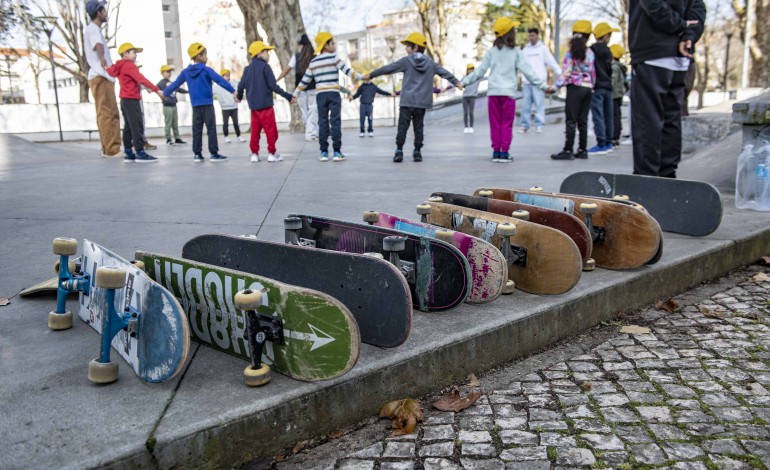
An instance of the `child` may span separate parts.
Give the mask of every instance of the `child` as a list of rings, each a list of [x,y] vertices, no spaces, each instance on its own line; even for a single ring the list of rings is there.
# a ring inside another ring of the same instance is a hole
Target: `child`
[[[579,20],[573,24],[573,36],[570,41],[569,50],[563,59],[562,72],[557,78],[553,87],[547,90],[551,93],[563,85],[567,84],[567,94],[565,106],[565,117],[566,135],[564,148],[560,153],[551,155],[552,159],[558,160],[587,159],[587,119],[590,106],[594,83],[596,79],[594,64],[594,54],[592,50],[586,47],[586,43],[591,34],[591,23],[586,20]],[[577,154],[573,153],[576,124],[579,131],[579,144]]]
[[[319,161],[324,162],[329,161],[328,152],[328,139],[331,133],[334,155],[333,162],[341,162],[346,159],[341,150],[341,102],[338,70],[356,80],[361,79],[361,74],[356,73],[351,69],[335,54],[336,45],[330,32],[319,32],[315,38],[316,47],[315,51],[316,55],[311,61],[302,79],[295,89],[293,96],[296,97],[309,86],[314,79],[316,86],[316,99],[318,114],[320,154]]]
[[[624,95],[628,88],[626,81],[627,68],[620,60],[625,53],[624,48],[619,44],[613,44],[610,48],[613,57],[612,70],[613,102],[613,120],[614,126],[612,140],[613,147],[619,146],[620,142],[620,136],[622,131],[621,114],[621,109]]]
[[[395,96],[395,94],[383,90],[378,87],[369,80],[364,80],[364,82],[358,89],[355,94],[351,97],[351,101],[361,96],[359,113],[360,119],[360,132],[359,137],[365,137],[365,122],[368,117],[368,133],[369,137],[374,137],[373,126],[373,104],[376,93],[386,96]]]
[[[218,84],[214,84],[213,91],[219,101],[222,112],[223,126],[223,132],[226,143],[232,143],[229,137],[228,120],[232,120],[236,136],[239,142],[246,142],[241,136],[238,119],[238,105],[235,101],[233,94],[228,92]],[[229,69],[223,69],[219,72],[223,79],[227,81],[236,90],[239,84],[237,80],[231,80],[231,74]]]
[[[245,91],[251,114],[251,135],[250,146],[252,163],[259,163],[259,144],[261,129],[265,130],[268,146],[268,162],[277,162],[282,160],[281,156],[276,153],[276,144],[278,133],[273,105],[273,92],[277,93],[293,103],[297,100],[277,85],[275,77],[268,63],[269,53],[275,47],[266,45],[261,41],[254,41],[247,50],[252,57],[252,61],[244,70],[241,82],[238,84],[237,99],[241,100]]]
[[[167,145],[172,146],[176,144],[185,144],[186,142],[181,139],[178,128],[178,118],[176,91],[168,97],[163,99],[163,110],[165,125],[165,134]],[[173,70],[173,66],[167,65],[163,65],[160,69],[163,79],[155,85],[162,91],[166,89],[171,82],[170,78]],[[187,94],[187,89],[179,88],[177,92]]]
[[[427,109],[431,109],[433,105],[433,77],[437,74],[462,90],[462,85],[459,80],[424,53],[427,43],[425,36],[418,32],[413,32],[405,39],[400,42],[405,45],[407,56],[399,60],[374,71],[364,77],[368,80],[378,76],[401,72],[404,73],[400,98],[399,120],[396,141],[396,149],[393,162],[403,162],[403,147],[410,122],[414,125],[414,146],[413,159],[416,163],[422,161],[421,149],[423,145],[423,121]]]
[[[212,69],[206,66],[208,58],[206,47],[197,42],[188,46],[188,54],[193,63],[183,70],[177,79],[164,90],[163,95],[168,97],[184,83],[189,82],[189,92],[193,109],[193,142],[194,162],[199,163],[204,161],[202,154],[202,136],[204,123],[208,133],[208,147],[211,154],[210,162],[219,162],[226,161],[228,157],[218,154],[218,148],[216,130],[216,122],[213,104],[212,81],[216,82],[225,89],[232,93],[236,93],[231,85]]]
[[[146,153],[144,149],[144,131],[140,84],[155,92],[162,98],[161,90],[141,74],[135,63],[137,54],[143,51],[142,47],[138,48],[129,43],[124,43],[118,49],[121,59],[106,70],[110,76],[117,77],[120,83],[120,107],[124,118],[123,141],[125,155],[124,162],[155,163],[158,159]],[[132,146],[136,149],[136,153],[132,150]]]
[[[509,151],[513,135],[513,126],[516,104],[515,98],[519,96],[517,72],[521,72],[533,86],[546,90],[546,83],[536,75],[523,53],[516,45],[516,28],[520,23],[507,17],[499,17],[492,26],[496,37],[493,46],[485,55],[480,67],[463,79],[462,84],[468,85],[484,77],[485,73],[490,70],[488,78],[488,104],[491,139],[493,151],[492,161],[508,163],[513,161]]]
[[[595,79],[591,104],[591,112],[597,141],[597,145],[587,150],[589,155],[603,155],[613,151],[612,136],[614,131],[613,116],[612,63],[612,55],[607,45],[610,39],[611,33],[620,30],[612,27],[603,22],[596,25],[593,32],[596,42],[591,46],[595,59],[594,65],[595,71]]]
[[[475,82],[467,85],[463,91],[462,99],[464,124],[464,133],[469,134],[474,133],[474,114],[475,102],[477,98],[479,85],[482,80],[478,80]],[[466,76],[474,72],[476,67],[472,64],[468,64],[466,68]]]

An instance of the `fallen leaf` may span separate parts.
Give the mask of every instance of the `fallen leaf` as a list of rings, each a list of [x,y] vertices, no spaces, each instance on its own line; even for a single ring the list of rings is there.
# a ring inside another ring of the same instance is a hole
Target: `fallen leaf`
[[[659,301],[653,306],[659,310],[664,310],[669,313],[672,313],[678,310],[680,307],[679,303],[674,300],[670,299],[665,301]]]
[[[465,398],[461,398],[459,389],[457,387],[453,387],[453,389],[433,403],[433,407],[443,411],[450,411],[459,412],[473,405],[481,396],[481,392],[475,391],[470,392]]]
[[[0,306],[5,306],[9,304],[10,304],[10,299],[5,297],[0,297]]]
[[[698,308],[699,310],[704,316],[713,318],[724,319],[726,315],[721,311],[715,310],[711,310],[708,308],[703,306],[699,306]]]
[[[648,334],[652,331],[649,328],[636,325],[625,325],[620,330],[621,333],[638,334]]]
[[[275,457],[275,461],[278,462],[282,462],[286,460],[285,456],[281,455],[279,455]]]
[[[764,273],[758,273],[750,278],[751,281],[756,283],[763,282],[770,282],[770,276]]]
[[[469,374],[466,379],[467,381],[467,385],[470,387],[480,387],[481,385],[475,374]]]
[[[583,391],[586,392],[591,390],[592,388],[592,383],[588,381],[584,381],[579,384],[579,388]]]
[[[300,441],[299,443],[298,441],[292,449],[292,454],[296,454],[302,451],[305,447],[305,443],[304,441]]]
[[[339,429],[335,431],[334,431],[327,436],[331,439],[337,439],[341,437],[345,434],[345,431],[343,429]]]
[[[386,417],[392,420],[392,428],[391,437],[412,434],[416,428],[417,422],[422,421],[424,416],[422,408],[420,404],[417,400],[407,398],[406,399],[389,402],[382,406],[380,412],[380,417]]]

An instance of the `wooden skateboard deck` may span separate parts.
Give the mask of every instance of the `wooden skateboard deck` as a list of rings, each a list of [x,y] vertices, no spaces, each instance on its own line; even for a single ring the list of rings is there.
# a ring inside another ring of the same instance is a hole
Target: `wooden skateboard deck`
[[[568,235],[575,243],[579,249],[584,262],[591,258],[593,242],[592,237],[585,224],[574,215],[533,205],[482,197],[478,197],[452,193],[436,192],[430,196],[441,197],[445,203],[457,205],[507,216],[518,210],[525,210],[530,213],[527,221],[554,228]]]
[[[39,296],[48,295],[57,296],[59,280],[58,276],[38,283],[19,292],[19,296],[24,297],[41,295]],[[81,269],[81,258],[79,257],[72,260],[75,265],[75,269],[74,272],[79,273]],[[68,295],[78,295],[78,291],[72,290]],[[58,273],[58,261],[54,270],[54,271]]]
[[[471,270],[468,262],[457,248],[439,240],[380,227],[306,215],[290,215],[301,219],[302,225],[298,235],[302,243],[323,249],[353,253],[381,253],[387,260],[390,255],[383,250],[383,241],[387,236],[405,237],[405,249],[398,254],[401,262],[400,268],[404,273],[410,288],[413,306],[421,311],[434,312],[449,310],[461,304],[467,296],[471,287]]]
[[[478,237],[491,243],[498,249],[502,248],[503,238],[497,234],[497,225],[504,223],[516,224],[516,234],[511,237],[511,251],[520,255],[518,260],[508,266],[509,278],[515,282],[517,288],[534,294],[561,294],[573,288],[579,280],[582,272],[582,260],[578,248],[568,236],[558,230],[514,218],[454,205],[436,202],[429,202],[432,211],[426,216],[429,223]]]
[[[705,182],[637,175],[590,172],[573,173],[563,181],[560,188],[561,192],[599,197],[612,198],[618,195],[627,195],[630,200],[640,204],[655,218],[664,231],[696,236],[704,236],[714,232],[720,225],[722,217],[722,204],[721,195],[715,186]]]
[[[451,234],[452,238],[451,244],[460,250],[468,261],[471,269],[471,288],[465,302],[472,303],[486,303],[496,299],[502,292],[508,278],[507,263],[501,252],[487,241],[459,232],[448,230]],[[378,213],[378,220],[374,225],[428,237],[436,238],[436,230],[441,228],[434,225],[405,219],[384,213]]]
[[[249,346],[244,338],[246,322],[244,312],[235,308],[234,299],[235,293],[246,288],[256,291],[264,290],[260,313],[277,317],[283,322],[285,344],[266,343],[262,361],[276,371],[298,380],[312,381],[336,378],[349,371],[355,364],[359,356],[360,338],[358,327],[351,313],[343,304],[326,294],[242,272],[198,262],[139,250],[135,256],[144,263],[147,274],[166,287],[181,303],[190,321],[192,338],[198,342],[248,361],[250,357]]]
[[[245,272],[329,294],[343,303],[354,316],[359,328],[362,342],[381,347],[395,347],[403,343],[409,335],[412,313],[412,302],[409,287],[399,270],[389,262],[364,255],[330,251],[229,235],[207,234],[193,238],[184,244],[181,257],[188,259]]]
[[[107,309],[105,302],[105,289],[95,286],[95,274],[98,267],[117,267],[128,271],[126,287],[116,290],[115,301],[116,312],[123,312],[128,305],[139,312],[136,335],[132,336],[123,329],[114,337],[111,344],[113,349],[129,364],[140,378],[148,382],[164,382],[176,376],[184,366],[189,351],[190,339],[189,325],[184,311],[173,295],[150,277],[146,273],[118,255],[103,247],[88,240],[83,240],[82,263],[82,273],[88,276],[90,284],[90,295],[80,292],[78,304],[78,317],[98,332],[102,334],[102,322]]]
[[[609,269],[630,269],[657,262],[662,254],[663,240],[659,225],[642,207],[637,204],[584,196],[512,189],[486,188],[493,192],[493,198],[530,204],[570,213],[585,221],[585,216],[580,210],[580,203],[596,203],[598,210],[593,216],[594,238],[592,254],[597,266]],[[477,196],[482,189],[477,189],[473,194]]]

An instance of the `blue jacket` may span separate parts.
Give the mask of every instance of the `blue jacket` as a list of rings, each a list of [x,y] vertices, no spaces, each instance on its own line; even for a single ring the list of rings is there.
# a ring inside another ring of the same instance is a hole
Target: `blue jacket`
[[[183,70],[177,79],[166,88],[163,93],[167,98],[169,96],[186,81],[188,85],[191,102],[193,107],[209,105],[213,105],[212,80],[231,93],[235,91],[231,85],[212,69],[201,63],[194,63]]]
[[[353,95],[352,99],[357,99],[360,95],[362,104],[373,104],[375,96],[378,93],[385,96],[391,96],[390,93],[379,88],[375,84],[371,83],[362,83],[354,95]]]
[[[261,110],[274,106],[273,92],[277,93],[289,101],[292,101],[292,95],[284,91],[281,87],[277,85],[274,74],[267,62],[258,57],[254,57],[249,65],[244,69],[242,77],[238,87],[237,96],[240,101],[243,97],[245,91],[250,110]]]

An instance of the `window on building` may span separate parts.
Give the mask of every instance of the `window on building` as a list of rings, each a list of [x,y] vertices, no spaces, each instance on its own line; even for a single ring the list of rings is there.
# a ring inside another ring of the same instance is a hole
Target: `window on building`
[[[462,58],[465,59],[467,58],[467,54],[463,53],[465,54],[462,54]]]
[[[170,5],[164,4],[162,5],[162,9],[165,13],[166,12],[170,11]]]
[[[462,38],[467,38],[468,36],[468,34],[466,33],[462,33]]]
[[[167,39],[171,39],[172,37],[172,32],[168,31],[165,31],[165,38]]]
[[[359,41],[356,39],[352,40],[348,40],[347,48],[348,52],[348,58],[351,60],[358,60],[359,50]]]

